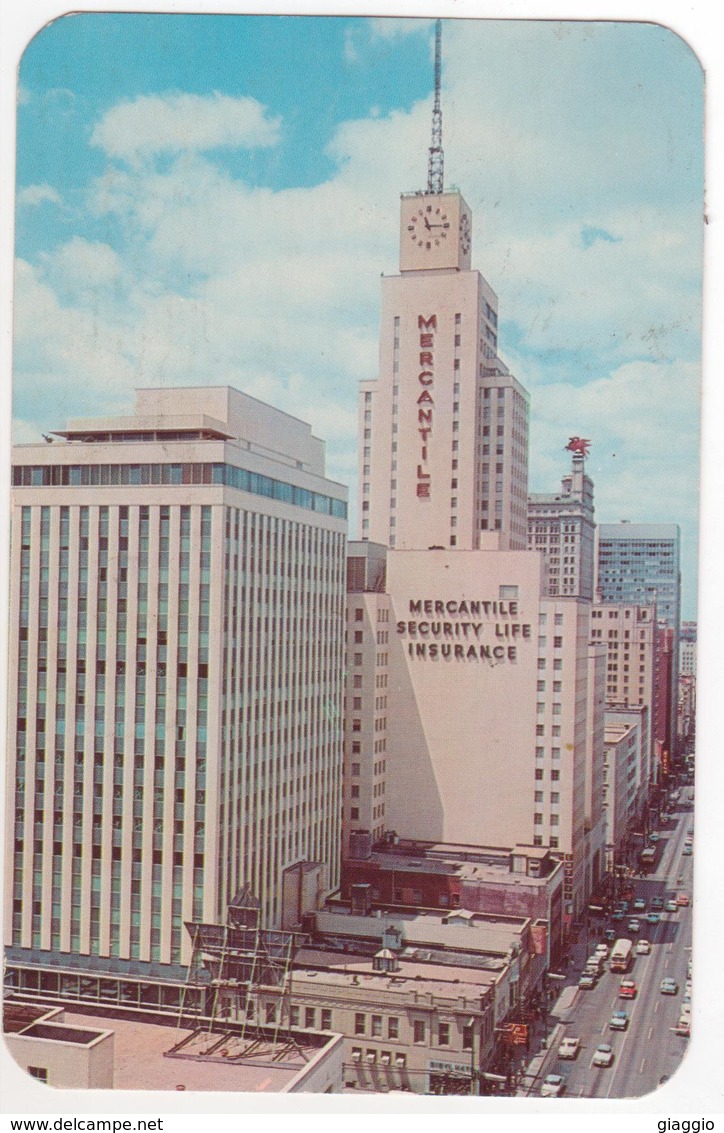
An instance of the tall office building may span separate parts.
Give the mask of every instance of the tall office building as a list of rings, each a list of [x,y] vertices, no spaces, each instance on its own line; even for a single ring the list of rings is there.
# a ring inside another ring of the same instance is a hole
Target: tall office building
[[[493,289],[471,265],[471,212],[459,191],[443,191],[442,170],[424,192],[402,194],[400,222],[400,274],[383,278],[379,378],[360,384],[360,541],[353,555],[364,565],[364,547],[387,552],[385,594],[362,591],[362,573],[348,596],[347,754],[345,767],[346,847],[394,830],[402,838],[459,845],[551,847],[565,862],[565,908],[569,917],[581,908],[591,871],[586,861],[589,599],[572,595],[548,598],[543,591],[543,555],[527,547],[528,395],[497,355],[498,305]],[[362,793],[372,814],[363,824]]]
[[[383,278],[379,380],[361,383],[359,488],[362,537],[401,550],[427,549],[431,545],[470,551],[489,545],[488,533],[497,533],[494,545],[517,550],[526,546],[528,454],[528,395],[497,355],[498,304],[496,295],[481,274],[471,268],[471,211],[459,192],[404,194],[401,199],[400,275]]]
[[[666,756],[673,755],[672,745],[676,734],[676,711],[678,684],[678,660],[681,604],[680,533],[678,526],[671,524],[640,524],[622,522],[618,524],[603,524],[597,528],[597,565],[596,594],[599,601],[618,605],[655,606],[657,619],[673,631],[670,689],[667,731],[669,739]]]
[[[304,423],[230,388],[139,390],[133,417],[71,422],[52,444],[18,446],[13,455],[6,924],[9,964],[59,964],[62,954],[102,959],[106,971],[185,963],[190,955],[184,920],[224,920],[227,904],[243,885],[257,894],[266,924],[279,925],[296,864],[318,861],[330,887],[338,881],[341,795],[346,506],[345,489],[324,476],[324,446]]]
[[[346,657],[345,743],[342,855],[345,860],[355,846],[354,837],[356,833],[367,839],[377,840],[384,834],[386,818],[386,779],[388,752],[387,728],[389,684],[389,637],[392,619],[390,598],[386,591],[386,547],[366,541],[348,543]]]
[[[573,451],[571,472],[562,478],[560,493],[531,493],[528,498],[528,548],[543,552],[547,570],[546,593],[551,596],[568,596],[592,599],[594,590],[594,554],[595,532],[593,494],[593,482],[585,472],[585,455],[579,451]]]

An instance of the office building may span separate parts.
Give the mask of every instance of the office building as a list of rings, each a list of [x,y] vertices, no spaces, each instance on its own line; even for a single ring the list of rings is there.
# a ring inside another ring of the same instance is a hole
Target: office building
[[[617,524],[603,524],[597,528],[597,565],[596,594],[601,602],[622,605],[655,606],[657,620],[673,631],[672,655],[668,716],[665,747],[668,758],[675,754],[677,688],[678,684],[678,659],[681,605],[680,532],[678,526],[671,524],[645,524],[622,522]]]
[[[571,596],[592,600],[594,591],[594,553],[595,533],[593,495],[593,482],[585,472],[585,454],[580,451],[573,451],[571,472],[562,479],[560,493],[535,493],[528,496],[528,548],[543,553],[546,563],[547,575],[545,592],[550,596]]]
[[[401,196],[400,275],[383,279],[379,378],[360,384],[360,543],[387,549],[384,595],[369,588],[348,595],[347,766],[344,801],[349,813],[345,853],[388,830],[408,839],[452,844],[550,847],[564,859],[566,917],[574,917],[586,894],[586,790],[589,598],[569,591],[553,598],[545,593],[543,554],[527,548],[527,394],[497,355],[498,306],[494,291],[471,265],[471,211],[458,191],[425,192]],[[591,483],[575,461],[569,487],[577,511],[592,516]],[[571,547],[580,560],[579,581],[590,569],[589,527],[580,526]]]
[[[342,858],[346,858],[350,851],[350,842],[356,831],[372,841],[381,838],[385,827],[389,663],[389,637],[391,625],[391,602],[386,590],[386,547],[370,542],[349,542],[348,547],[347,578],[346,637],[345,725],[342,830]]]
[[[52,434],[55,443],[18,446],[13,455],[8,764],[5,921],[8,967],[33,967],[86,957],[90,968],[117,972],[184,974],[190,954],[183,923],[194,918],[220,918],[242,884],[257,894],[265,924],[280,925],[287,878],[303,863],[318,863],[329,889],[338,883],[342,773],[343,627],[346,557],[346,490],[324,476],[324,447],[305,424],[234,389],[218,388],[137,390],[135,415],[75,422]]]
[[[488,545],[488,532],[499,533],[495,546],[525,548],[528,463],[528,395],[497,355],[498,299],[480,272],[471,269],[471,211],[459,192],[403,194],[401,201],[400,275],[383,278],[379,379],[361,383],[360,416],[360,508],[362,537],[401,550],[425,550],[431,545],[470,551]]]

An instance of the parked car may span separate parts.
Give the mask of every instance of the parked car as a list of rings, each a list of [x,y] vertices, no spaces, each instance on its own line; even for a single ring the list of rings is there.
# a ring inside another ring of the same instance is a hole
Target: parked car
[[[576,1058],[580,1047],[580,1039],[577,1037],[564,1037],[558,1048],[558,1058],[566,1060],[572,1060]]]
[[[584,972],[578,980],[578,988],[585,990],[589,990],[595,988],[598,978],[596,974],[588,972]]]
[[[541,1097],[555,1097],[559,1096],[564,1092],[565,1086],[565,1079],[563,1075],[555,1074],[548,1074],[544,1080],[541,1089]]]
[[[690,1037],[690,1019],[681,1016],[674,1029],[676,1034],[685,1037]]]
[[[610,950],[607,944],[602,943],[596,946],[595,954],[601,958],[604,961],[608,959]]]
[[[651,899],[650,905],[652,910],[660,910],[664,907],[664,902],[663,898],[659,896],[656,896]]]
[[[617,935],[615,930],[611,928],[605,930],[604,936],[606,940],[609,944],[615,942]]]
[[[682,851],[682,856],[693,856],[693,848],[691,844],[685,844]]]
[[[644,938],[637,941],[635,950],[637,955],[648,955],[651,951],[651,942]]]
[[[680,893],[677,898],[677,905],[680,907],[685,907],[689,906],[690,902],[689,896],[685,893]]]
[[[628,922],[627,928],[629,932],[634,933],[638,933],[641,927],[641,923],[639,919],[635,918],[631,918]]]
[[[659,923],[661,919],[660,913],[653,911],[647,915],[647,920],[649,924],[655,925]]]
[[[652,831],[649,836],[649,840],[652,844],[656,844],[659,840],[659,835],[656,831]]]
[[[671,977],[666,977],[661,981],[660,988],[661,994],[672,995],[676,995],[678,992],[678,985],[675,979]]]
[[[632,979],[623,979],[620,984],[618,994],[620,998],[635,999],[637,994],[637,985]]]
[[[637,898],[633,904],[633,911],[637,911],[641,912],[645,911],[646,907],[646,901],[642,898]]]
[[[592,1065],[600,1067],[610,1067],[613,1061],[613,1050],[610,1044],[602,1043],[597,1047],[592,1060]]]
[[[623,1010],[619,1010],[614,1012],[609,1022],[610,1029],[615,1030],[626,1030],[629,1022],[629,1013]]]

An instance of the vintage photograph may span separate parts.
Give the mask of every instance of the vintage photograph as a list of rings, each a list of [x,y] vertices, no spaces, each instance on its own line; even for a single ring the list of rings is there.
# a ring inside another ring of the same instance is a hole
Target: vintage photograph
[[[283,1094],[635,1099],[665,1088],[685,1058],[692,1035],[700,394],[704,196],[704,72],[693,50],[670,28],[643,22],[80,12],[51,21],[28,43],[18,69],[5,808],[3,1033],[9,1056],[36,1082],[67,1090],[159,1091]]]

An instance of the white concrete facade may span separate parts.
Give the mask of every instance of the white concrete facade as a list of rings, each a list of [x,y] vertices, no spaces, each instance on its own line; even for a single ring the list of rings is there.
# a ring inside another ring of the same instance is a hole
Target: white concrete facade
[[[497,532],[501,546],[521,549],[526,546],[527,498],[528,395],[497,356],[497,297],[480,273],[470,269],[463,237],[456,226],[450,231],[445,260],[460,266],[437,266],[440,252],[402,254],[400,276],[383,278],[379,379],[361,384],[360,413],[360,497],[361,537],[400,549],[425,549],[435,545],[468,550],[490,545],[487,532]],[[402,251],[410,212],[432,218],[444,199],[444,208],[469,216],[466,204],[457,192],[438,197],[423,195],[402,198]]]
[[[441,842],[499,845],[534,842],[533,809],[536,717],[537,631],[540,603],[541,556],[524,552],[445,551],[390,551],[388,558],[387,587],[393,609],[389,653],[390,676],[388,701],[387,828],[405,837]]]
[[[324,449],[305,424],[227,387],[191,390],[140,391],[134,418],[71,423],[61,444],[16,447],[13,472],[7,821],[6,944],[17,948],[180,965],[190,958],[183,920],[224,918],[226,904],[244,883],[261,899],[265,922],[279,923],[283,871],[298,860],[327,862],[331,887],[338,878],[342,768],[343,624],[346,529],[345,489],[324,477]]]
[[[612,603],[595,603],[591,612],[591,642],[606,648],[606,704],[612,708],[647,706],[642,743],[646,756],[646,763],[643,774],[647,784],[652,775],[655,743],[653,724],[655,712],[656,687],[655,678],[657,627],[654,606],[617,605]]]

